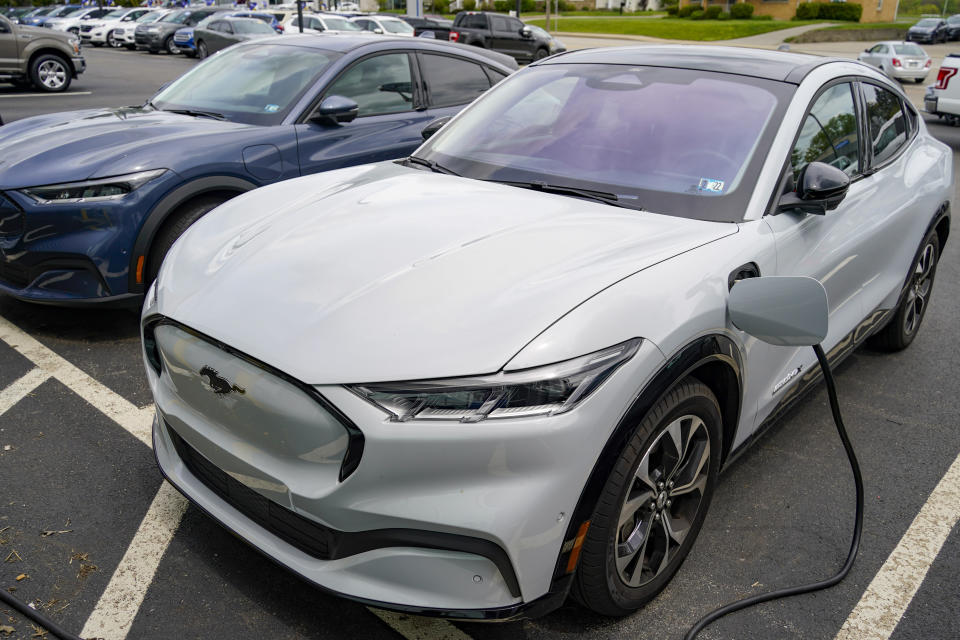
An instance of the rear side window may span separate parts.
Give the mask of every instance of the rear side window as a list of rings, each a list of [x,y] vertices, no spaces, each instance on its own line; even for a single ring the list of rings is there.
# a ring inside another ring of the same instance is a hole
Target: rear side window
[[[797,141],[791,154],[791,163],[795,174],[811,162],[823,162],[839,168],[849,175],[858,174],[860,167],[858,129],[852,87],[849,83],[842,83],[829,88],[815,102],[804,123]]]
[[[487,21],[485,15],[467,15],[459,26],[466,28],[472,28],[483,29],[487,28]]]
[[[459,105],[471,102],[489,88],[491,84],[481,65],[458,58],[440,55],[424,54],[421,59],[426,84],[432,106],[439,107]]]
[[[339,77],[327,91],[327,95],[340,95],[354,100],[359,106],[359,117],[363,116],[407,111],[413,109],[412,99],[413,95],[412,78],[408,55],[401,53],[391,53],[368,58],[356,64]]]
[[[881,164],[892,158],[906,144],[908,128],[900,98],[893,93],[876,85],[864,84],[863,91],[869,129],[870,140],[874,158],[874,164]]]
[[[508,23],[506,18],[498,16],[491,16],[492,28],[495,31],[501,32],[505,32],[509,31]]]

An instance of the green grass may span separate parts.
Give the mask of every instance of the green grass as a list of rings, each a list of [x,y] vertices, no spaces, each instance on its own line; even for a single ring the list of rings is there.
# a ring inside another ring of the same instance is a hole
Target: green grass
[[[894,28],[901,29],[909,28],[914,22],[891,22],[889,23],[855,23],[845,24],[828,27],[822,30],[839,31],[878,29]]]
[[[620,35],[637,35],[668,39],[700,41],[709,41],[724,40],[749,36],[810,24],[822,22],[818,20],[814,21],[717,20],[707,20],[695,21],[687,19],[666,18],[658,19],[634,19],[630,18],[603,20],[568,18],[561,18],[558,23],[560,32],[609,34]],[[530,19],[528,23],[545,27],[544,20]]]
[[[563,11],[559,14],[563,17],[621,17],[620,11],[609,11],[591,10],[589,11]],[[661,16],[666,15],[666,11],[649,12],[625,13],[622,17],[649,16]],[[538,16],[544,16],[544,11],[539,12],[521,13],[521,18],[530,18]]]

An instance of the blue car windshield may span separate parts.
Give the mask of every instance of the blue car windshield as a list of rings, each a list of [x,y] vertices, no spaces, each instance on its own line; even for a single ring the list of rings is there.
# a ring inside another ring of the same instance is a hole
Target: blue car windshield
[[[768,149],[793,90],[791,85],[757,78],[712,72],[623,65],[554,63],[529,68],[502,82],[426,143],[416,154],[462,176],[485,180],[528,184],[537,183],[614,194],[617,205],[691,218],[718,221],[741,221]]]
[[[235,46],[211,57],[177,80],[151,100],[154,108],[173,111],[199,111],[220,114],[228,120],[250,124],[265,125],[279,124],[303,95],[333,61],[343,55],[336,52],[283,44],[265,44]]]

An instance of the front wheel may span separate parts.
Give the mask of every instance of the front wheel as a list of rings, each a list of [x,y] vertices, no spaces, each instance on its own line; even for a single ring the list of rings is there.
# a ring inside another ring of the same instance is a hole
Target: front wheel
[[[109,31],[106,37],[106,43],[108,47],[114,48],[118,48],[123,45],[117,40],[113,31]]]
[[[870,338],[870,345],[882,351],[901,351],[911,344],[919,329],[932,296],[932,289],[935,277],[940,248],[938,234],[934,230],[925,239],[919,254],[913,264],[910,277],[905,293],[893,316],[886,326]]]
[[[721,446],[721,415],[717,401],[710,389],[694,378],[686,378],[657,403],[638,426],[611,471],[594,512],[583,547],[572,594],[583,605],[602,615],[624,616],[638,609],[664,589],[689,553],[703,523],[718,477]]]
[[[164,43],[164,47],[168,54],[175,55],[179,53],[179,49],[176,45],[173,39],[172,35],[166,39]]]
[[[538,48],[534,55],[534,60],[536,61],[541,60],[549,56],[549,52],[546,48]]]
[[[36,58],[31,65],[30,76],[35,87],[40,91],[53,93],[66,91],[70,86],[72,78],[72,71],[66,61],[58,55],[52,54],[44,54]]]
[[[175,241],[185,232],[187,228],[213,209],[220,205],[228,198],[223,196],[208,196],[199,198],[186,204],[170,215],[158,232],[151,246],[147,261],[147,278],[144,284],[148,286],[155,280],[163,260]]]
[[[205,42],[201,40],[197,45],[197,57],[200,59],[204,59],[208,57],[208,50],[207,46]]]

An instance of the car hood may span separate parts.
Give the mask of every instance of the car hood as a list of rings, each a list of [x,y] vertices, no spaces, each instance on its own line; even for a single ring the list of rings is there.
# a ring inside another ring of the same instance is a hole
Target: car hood
[[[345,169],[268,186],[231,200],[190,228],[168,255],[159,278],[158,311],[307,382],[317,384],[385,381],[478,374],[499,371],[523,346],[580,303],[619,280],[673,256],[737,232],[737,224],[703,222],[619,208],[575,198],[429,172],[388,162]]]
[[[131,158],[129,171],[168,167],[139,166],[149,162],[149,154],[155,145],[200,136],[244,129],[253,126],[135,107],[49,114],[15,121],[0,128],[0,190],[82,180],[125,172],[123,158],[137,153],[136,159]]]

